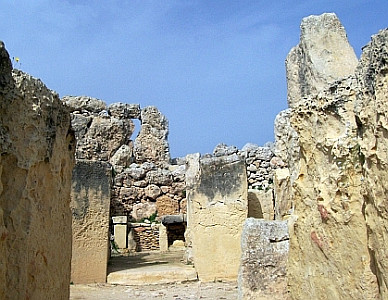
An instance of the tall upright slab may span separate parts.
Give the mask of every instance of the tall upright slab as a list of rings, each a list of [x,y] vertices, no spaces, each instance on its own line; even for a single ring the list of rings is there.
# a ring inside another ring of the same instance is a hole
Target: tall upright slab
[[[189,245],[191,246],[193,262],[197,271],[199,279],[204,282],[218,280],[237,280],[241,252],[240,243],[242,228],[248,212],[246,168],[244,162],[236,155],[219,157],[202,158],[199,163],[199,168],[192,168],[199,171],[186,173],[188,185],[188,227]],[[191,165],[198,166],[195,161],[191,161]],[[190,160],[188,168],[190,171]]]
[[[74,163],[74,135],[70,129],[70,115],[55,92],[48,89],[40,80],[18,70],[12,70],[12,65],[3,43],[0,42],[0,207],[0,300],[27,299],[53,299],[64,300],[69,298],[71,247],[71,222],[70,201],[71,173]]]
[[[84,160],[77,160],[76,165],[73,171],[73,177],[71,199],[71,204],[73,219],[73,235],[71,279],[72,283],[102,283],[106,282],[107,270],[107,266],[109,255],[109,219],[110,197],[111,168],[108,163],[103,162]]]

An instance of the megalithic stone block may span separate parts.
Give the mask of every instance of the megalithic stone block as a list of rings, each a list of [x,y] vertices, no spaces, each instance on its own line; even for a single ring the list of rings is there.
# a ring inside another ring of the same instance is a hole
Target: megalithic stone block
[[[73,243],[72,262],[71,279],[73,283],[102,283],[106,282],[107,270],[107,264],[109,255],[109,219],[110,197],[111,168],[108,163],[97,161],[77,160],[76,165],[73,171],[72,197],[71,204],[73,219]]]

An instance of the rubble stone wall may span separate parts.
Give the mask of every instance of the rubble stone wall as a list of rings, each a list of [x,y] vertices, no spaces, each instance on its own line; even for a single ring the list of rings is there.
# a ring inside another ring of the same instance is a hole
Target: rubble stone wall
[[[159,225],[153,224],[136,224],[132,223],[129,230],[133,232],[130,233],[133,234],[133,238],[136,242],[136,249],[133,250],[140,251],[147,251],[160,250],[159,241]]]
[[[0,299],[69,299],[71,248],[71,225],[70,198],[71,174],[74,162],[75,141],[73,133],[70,129],[70,115],[55,92],[51,91],[39,80],[18,70],[12,70],[12,65],[3,43],[0,41],[0,147],[1,151],[0,166]]]
[[[165,116],[159,112],[157,108],[153,106],[142,108],[137,104],[114,103],[107,106],[102,100],[83,96],[78,97],[66,96],[61,99],[71,108],[72,125],[76,132],[77,144],[77,150],[76,155],[77,159],[85,159],[109,162],[113,168],[113,180],[111,188],[111,206],[110,210],[112,216],[128,216],[131,221],[139,221],[157,213],[159,216],[185,213],[185,203],[184,162],[171,164],[167,139],[168,133],[168,122]],[[135,130],[134,123],[135,118],[141,121],[141,127],[137,137],[132,136]]]

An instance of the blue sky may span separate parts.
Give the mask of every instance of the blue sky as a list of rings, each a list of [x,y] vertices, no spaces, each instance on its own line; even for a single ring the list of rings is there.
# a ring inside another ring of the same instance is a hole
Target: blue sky
[[[139,0],[128,1],[44,0],[0,0],[0,36],[11,56],[20,57],[21,69],[42,80],[50,88],[61,95],[87,95],[101,99],[109,104],[115,102],[138,103],[142,106],[155,105],[168,118],[170,126],[169,140],[172,157],[181,156],[194,152],[209,153],[220,142],[241,147],[249,141],[260,145],[273,140],[273,121],[278,112],[286,108],[287,104],[284,60],[290,49],[299,42],[299,24],[304,16],[335,11],[347,31],[348,37],[358,56],[371,35],[388,26],[388,1],[358,0],[347,1],[313,0],[289,1],[249,1]]]

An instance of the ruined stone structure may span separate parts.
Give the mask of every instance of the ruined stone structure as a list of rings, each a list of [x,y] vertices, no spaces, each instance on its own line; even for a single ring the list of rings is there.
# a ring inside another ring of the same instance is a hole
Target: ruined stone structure
[[[387,285],[386,245],[387,225],[386,207],[387,191],[386,182],[387,154],[387,91],[388,31],[384,30],[372,37],[372,41],[363,49],[362,57],[358,63],[352,50],[348,43],[344,29],[334,14],[307,17],[302,21],[300,44],[291,51],[287,59],[288,96],[290,109],[285,113],[293,129],[285,133],[285,140],[297,137],[298,143],[290,143],[283,153],[300,153],[298,161],[293,154],[286,161],[289,177],[283,176],[283,182],[290,181],[292,185],[288,192],[280,191],[282,185],[278,185],[276,193],[284,200],[288,195],[292,202],[284,205],[293,209],[289,217],[290,233],[290,250],[287,271],[290,299],[384,299],[388,298]]]
[[[105,282],[109,255],[109,227],[113,238],[114,248],[136,251],[159,250],[159,224],[144,224],[137,223],[149,219],[154,219],[157,215],[159,220],[166,215],[177,215],[184,214],[186,209],[185,200],[184,165],[170,164],[170,155],[167,141],[168,129],[167,119],[154,107],[141,108],[136,104],[114,103],[108,106],[101,100],[89,97],[76,97],[66,96],[61,100],[69,107],[77,141],[76,157],[77,163],[73,175],[72,209],[73,213],[73,238],[72,281],[78,283]],[[141,124],[139,132],[135,140],[132,136],[135,130],[134,120],[140,120]],[[172,236],[170,227],[167,227],[166,240]],[[112,223],[110,227],[110,217],[112,217]],[[183,233],[180,238],[185,239]],[[181,227],[186,228],[182,222]]]
[[[118,103],[107,106],[103,101],[88,97],[64,97],[62,102],[38,80],[17,70],[12,71],[12,65],[2,43],[0,47],[0,144],[2,153],[0,163],[0,299],[69,299],[71,243],[73,247],[72,273],[73,282],[105,282],[109,249],[109,226],[114,235],[116,246],[136,251],[187,247],[185,261],[194,264],[200,281],[235,280],[239,271],[239,299],[388,299],[388,268],[386,248],[388,221],[387,209],[388,123],[388,30],[380,31],[363,50],[361,60],[357,60],[347,40],[345,30],[334,14],[307,17],[302,21],[300,43],[292,49],[286,60],[289,109],[280,113],[275,121],[275,147],[248,144],[241,150],[220,143],[211,155],[190,154],[184,159],[171,160],[167,141],[168,121],[154,106],[141,109],[139,105]],[[139,135],[133,140],[135,118],[141,122]],[[76,149],[70,118],[77,141]],[[151,223],[155,217],[161,224]],[[73,229],[71,234],[71,212]]]
[[[89,97],[74,97],[66,96],[61,99],[71,108],[72,120],[72,125],[76,132],[77,144],[76,158],[107,162],[111,164],[113,169],[113,183],[111,187],[111,216],[127,216],[129,220],[136,221],[149,217],[157,212],[159,216],[185,213],[185,202],[184,165],[170,164],[169,146],[167,141],[168,129],[167,119],[154,107],[146,107],[142,109],[136,104],[114,103],[108,106],[101,100]],[[132,136],[135,130],[134,120],[140,120],[141,124],[139,133],[136,139]]]
[[[0,167],[0,299],[69,299],[71,247],[71,225],[70,198],[71,174],[74,162],[75,139],[73,133],[70,129],[70,115],[59,99],[58,95],[46,87],[41,81],[18,70],[12,70],[12,65],[3,43],[0,42],[0,144],[1,152]]]

